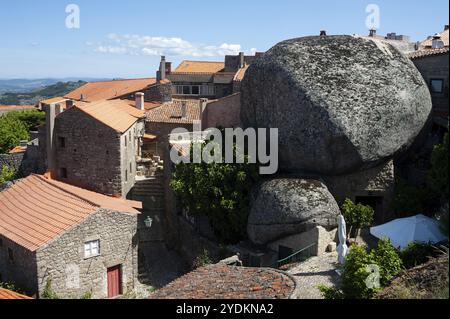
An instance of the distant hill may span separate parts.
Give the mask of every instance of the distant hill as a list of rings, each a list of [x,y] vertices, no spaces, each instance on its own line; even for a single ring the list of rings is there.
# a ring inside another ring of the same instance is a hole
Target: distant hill
[[[63,78],[59,79],[51,78],[44,78],[42,79],[0,79],[0,94],[8,92],[11,93],[26,93],[40,89],[44,88],[44,87],[56,84],[59,82],[75,82],[82,81],[91,82],[96,81],[107,80],[109,79],[91,78]]]
[[[79,81],[59,82],[30,91],[20,92],[8,92],[0,93],[0,105],[32,105],[36,104],[41,100],[59,96],[63,96],[72,91],[85,84],[87,82],[79,80]]]

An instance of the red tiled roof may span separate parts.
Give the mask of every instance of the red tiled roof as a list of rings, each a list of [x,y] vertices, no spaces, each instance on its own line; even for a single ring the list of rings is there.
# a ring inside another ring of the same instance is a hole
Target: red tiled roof
[[[416,59],[432,56],[438,55],[445,54],[449,53],[449,48],[447,47],[448,48],[434,49],[424,49],[413,52],[409,54],[408,53],[408,57],[413,60]]]
[[[33,105],[0,105],[0,110],[9,110],[13,111],[28,110],[36,109],[37,108]]]
[[[164,104],[147,112],[146,113],[147,121],[151,122],[162,123],[192,124],[194,120],[200,120],[200,113],[199,100],[173,100],[172,102]],[[184,101],[186,104],[186,117],[182,117],[182,105]]]
[[[174,72],[177,73],[196,73],[213,74],[222,71],[225,67],[225,63],[223,62],[197,61],[191,61],[185,60],[178,66]]]
[[[96,82],[91,82],[86,84],[67,94],[65,98],[76,100],[80,100],[82,93],[85,101],[92,102],[102,100],[107,100],[120,97],[132,93],[144,90],[147,87],[156,83],[156,78],[144,78],[142,79],[134,79],[120,80]]]
[[[52,98],[40,101],[41,104],[45,104],[47,105],[57,103],[65,102],[68,99],[61,97],[56,97]]]
[[[245,67],[239,69],[234,78],[234,81],[242,81],[243,77],[244,79],[245,74],[248,69],[249,65],[248,65],[244,66]]]
[[[50,179],[40,175],[32,175],[26,178],[16,181],[12,186],[0,193],[0,234],[31,251],[35,251],[48,243],[53,239],[81,222],[101,208],[132,214],[138,214],[142,204],[138,202],[110,197]]]
[[[9,300],[28,299],[33,299],[33,298],[17,293],[10,290],[4,289],[5,288],[0,288],[0,300]]]
[[[273,299],[278,298],[282,299],[289,298],[295,290],[295,282],[289,276],[284,273],[270,269],[264,268],[253,268],[229,266],[222,264],[214,264],[198,269],[177,279],[165,287],[150,295],[150,299]]]
[[[14,148],[10,151],[9,150],[9,154],[13,154],[24,153],[26,152],[27,148],[26,146],[18,146]]]
[[[441,39],[444,43],[444,46],[448,47],[449,45],[449,29],[447,29],[440,33],[437,33],[440,35]],[[429,37],[429,38],[420,43],[420,47],[431,47],[432,45],[432,37]]]
[[[145,112],[140,110],[133,106],[135,104],[128,100],[103,100],[91,103],[76,103],[75,107],[86,113],[97,120],[110,127],[118,132],[123,133],[127,131],[138,119],[145,117]]]

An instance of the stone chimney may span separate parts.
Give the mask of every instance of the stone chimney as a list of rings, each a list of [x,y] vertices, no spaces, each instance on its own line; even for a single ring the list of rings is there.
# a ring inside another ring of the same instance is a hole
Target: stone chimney
[[[432,41],[432,49],[439,49],[444,47],[444,43],[441,38],[440,34],[437,33],[433,36]]]
[[[239,68],[243,68],[245,65],[245,56],[244,52],[239,52]]]
[[[205,110],[208,103],[208,99],[206,98],[201,98],[199,102],[200,113],[200,117],[201,115]]]
[[[47,105],[45,112],[46,114],[46,137],[47,159],[47,171],[53,179],[56,175],[55,152],[54,129],[56,113],[56,104]]]
[[[161,56],[161,60],[159,70],[157,73],[157,80],[158,82],[162,80],[166,79],[166,61],[165,56]]]
[[[144,93],[140,92],[139,92],[135,94],[135,107],[140,110],[144,111],[145,109],[144,97]]]
[[[182,101],[181,104],[181,116],[182,118],[186,118],[187,116],[187,103],[186,101]]]
[[[85,97],[84,94],[81,94],[80,97],[80,101],[84,101]]]
[[[376,29],[370,29],[369,32],[369,37],[375,37],[376,35]]]
[[[69,99],[70,100],[66,100],[66,110],[69,109],[74,106],[74,101]]]
[[[449,25],[448,24],[444,26],[444,31],[449,30]]]
[[[321,30],[320,32],[320,36],[323,37],[327,36],[326,30]]]

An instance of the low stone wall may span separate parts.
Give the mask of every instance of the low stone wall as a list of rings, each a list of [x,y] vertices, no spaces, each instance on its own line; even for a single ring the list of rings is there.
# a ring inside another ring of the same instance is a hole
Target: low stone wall
[[[0,170],[3,169],[3,166],[7,166],[12,169],[17,170],[19,170],[22,163],[24,157],[24,153],[20,153],[16,154],[0,154]]]

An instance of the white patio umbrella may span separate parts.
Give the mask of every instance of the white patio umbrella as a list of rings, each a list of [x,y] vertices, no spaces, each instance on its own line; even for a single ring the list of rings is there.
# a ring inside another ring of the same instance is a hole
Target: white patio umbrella
[[[389,238],[394,247],[405,248],[409,242],[413,242],[415,241],[429,243],[436,243],[445,240],[447,237],[441,233],[439,222],[436,220],[420,214],[412,217],[396,219],[388,223],[370,228],[370,233],[374,236],[380,239],[383,238]]]

